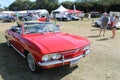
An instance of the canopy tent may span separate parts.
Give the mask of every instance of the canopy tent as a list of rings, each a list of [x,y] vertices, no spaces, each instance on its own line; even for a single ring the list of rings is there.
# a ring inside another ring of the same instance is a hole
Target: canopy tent
[[[43,13],[47,13],[49,12],[45,9],[40,9],[36,10],[28,10],[28,13],[38,13],[39,12],[43,14]]]
[[[56,13],[62,13],[66,11],[68,11],[68,9],[67,9],[61,5],[61,6],[51,12]]]
[[[14,11],[17,13],[22,14],[26,14],[27,12],[27,10],[23,10],[25,11]]]
[[[14,12],[21,14],[32,13],[36,13],[47,14],[49,12],[45,9],[39,9],[37,10],[29,10],[17,11]]]
[[[37,10],[28,10],[28,13],[36,13],[41,16],[45,16],[50,13],[45,9],[39,9]]]
[[[15,12],[12,11],[2,11],[3,14],[11,14]]]
[[[2,15],[4,16],[13,15],[16,13],[12,11],[2,11],[1,14]]]

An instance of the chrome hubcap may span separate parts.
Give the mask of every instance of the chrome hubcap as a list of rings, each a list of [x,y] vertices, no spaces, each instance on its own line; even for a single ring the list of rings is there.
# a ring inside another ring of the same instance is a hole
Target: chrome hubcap
[[[29,53],[27,57],[28,64],[30,69],[33,71],[35,71],[36,67],[35,62],[32,55]]]

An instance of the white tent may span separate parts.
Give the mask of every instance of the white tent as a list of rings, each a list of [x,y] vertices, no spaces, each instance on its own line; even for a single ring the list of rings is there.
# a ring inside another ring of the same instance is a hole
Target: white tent
[[[48,14],[49,12],[45,9],[39,9],[37,10],[28,10],[28,13],[39,13],[45,15],[43,14]]]
[[[62,5],[56,9],[51,12],[56,13],[62,13],[66,11],[68,11],[68,9],[64,8]]]
[[[12,11],[2,11],[3,14],[11,14],[15,12]]]
[[[25,11],[14,11],[17,13],[22,14],[26,14],[27,12],[27,10],[23,10]]]
[[[3,11],[2,10],[1,15],[8,16],[6,15],[16,14],[12,11]]]

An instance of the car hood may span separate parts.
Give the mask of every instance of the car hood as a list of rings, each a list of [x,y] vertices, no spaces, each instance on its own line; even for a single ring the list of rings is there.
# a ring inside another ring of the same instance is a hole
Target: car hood
[[[42,44],[42,47],[46,48],[50,53],[55,52],[63,51],[68,50],[79,48],[86,45],[90,43],[88,40],[82,37],[77,36],[68,34],[58,33],[48,33],[50,34],[46,34],[38,35],[40,34],[30,35],[26,36],[27,40],[28,39],[33,43],[40,47],[41,47]],[[43,51],[44,53],[44,50]]]

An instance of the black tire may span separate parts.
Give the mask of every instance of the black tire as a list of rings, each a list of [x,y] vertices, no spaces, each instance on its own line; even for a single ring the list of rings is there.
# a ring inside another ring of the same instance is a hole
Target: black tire
[[[32,72],[36,72],[38,68],[35,62],[33,55],[30,53],[28,53],[27,57],[27,61],[29,68]]]

